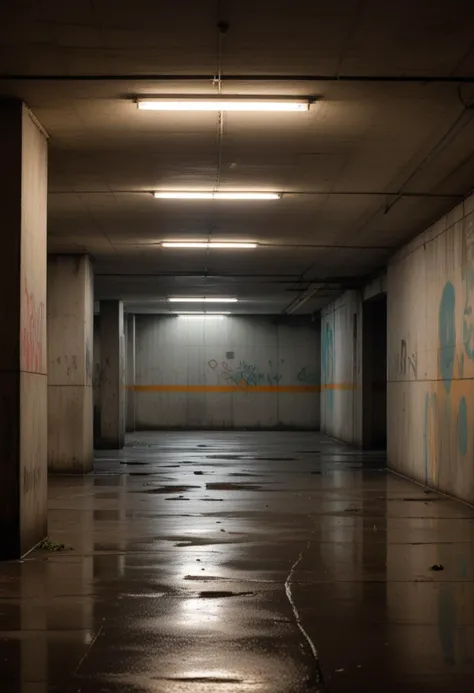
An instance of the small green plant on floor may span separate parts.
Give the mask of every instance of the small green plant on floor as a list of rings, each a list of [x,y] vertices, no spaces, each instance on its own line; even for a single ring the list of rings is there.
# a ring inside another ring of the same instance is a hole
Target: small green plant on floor
[[[61,542],[53,541],[48,537],[47,537],[38,545],[38,549],[45,551],[54,552],[59,552],[69,550],[74,550],[70,547]]]

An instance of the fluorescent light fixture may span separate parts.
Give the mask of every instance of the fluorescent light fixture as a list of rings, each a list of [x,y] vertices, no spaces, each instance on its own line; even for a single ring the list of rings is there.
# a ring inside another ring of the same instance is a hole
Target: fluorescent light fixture
[[[176,314],[178,318],[195,319],[223,319],[231,314],[226,312],[224,313],[190,313],[182,312]]]
[[[308,112],[311,102],[307,99],[278,97],[280,98],[269,98],[259,97],[248,98],[227,96],[229,97],[181,97],[168,97],[138,100],[137,105],[139,110],[156,111],[207,111],[220,112],[224,111],[255,112]]]
[[[196,297],[174,297],[172,298],[168,298],[168,301],[172,303],[184,302],[195,303],[234,303],[238,302],[238,298],[212,297],[206,297],[202,298]]]
[[[274,192],[221,192],[205,191],[201,192],[185,191],[156,191],[153,196],[158,199],[191,200],[244,200],[251,201],[274,200],[281,199],[282,194]]]
[[[182,241],[176,242],[162,242],[161,245],[164,248],[196,249],[253,249],[258,247],[258,243],[248,242],[188,242]]]

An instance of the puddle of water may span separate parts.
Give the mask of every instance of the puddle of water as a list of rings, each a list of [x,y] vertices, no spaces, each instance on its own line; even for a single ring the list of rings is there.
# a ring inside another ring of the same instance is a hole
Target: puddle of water
[[[229,473],[228,476],[233,477],[260,477],[260,478],[264,475],[259,474],[247,473]]]
[[[193,489],[197,489],[201,488],[200,486],[190,485],[168,485],[159,487],[142,491],[142,493],[153,494],[181,493],[184,493]]]
[[[206,459],[231,460],[244,460],[267,461],[277,461],[285,462],[294,461],[297,459],[293,457],[275,457],[253,456],[238,454],[224,454],[218,455],[212,454],[214,455],[206,455]]]
[[[247,483],[218,482],[206,483],[206,490],[239,490],[243,491],[248,490],[260,490],[261,486],[255,484]]]
[[[163,681],[183,683],[214,684],[239,684],[243,683],[243,679],[227,677],[192,676],[188,677],[154,677],[154,680]]]
[[[221,591],[203,591],[199,593],[199,598],[204,599],[210,599],[227,598],[239,596],[248,596],[254,593],[249,591],[245,592]]]
[[[398,499],[396,498],[388,499],[394,501],[400,500],[408,502],[426,502],[447,501],[449,500],[448,498],[440,497],[432,497],[430,498],[425,496],[423,497],[404,498]]]

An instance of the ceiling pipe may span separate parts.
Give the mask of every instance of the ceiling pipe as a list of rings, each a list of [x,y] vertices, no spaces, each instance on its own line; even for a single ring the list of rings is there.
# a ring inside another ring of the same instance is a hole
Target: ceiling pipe
[[[269,83],[288,82],[298,82],[379,83],[424,84],[430,83],[467,84],[474,83],[474,76],[431,75],[419,76],[379,75],[286,75],[264,74],[259,75],[231,74],[225,74],[224,82],[245,82],[249,83],[265,82]],[[73,82],[77,81],[92,82],[96,81],[113,82],[125,81],[136,82],[181,82],[204,81],[212,83],[215,79],[215,74],[139,74],[135,75],[127,74],[85,74],[81,75],[43,74],[0,74],[0,80],[17,81],[56,81]]]
[[[320,290],[324,289],[324,284],[318,283],[316,284],[312,284],[298,297],[293,300],[284,310],[284,314],[288,315],[292,314],[309,300],[315,296]]]
[[[95,272],[94,275],[97,278],[109,278],[132,279],[141,278],[148,279],[173,278],[217,280],[220,279],[239,281],[257,280],[261,283],[280,284],[295,284],[312,285],[311,280],[295,275],[275,275],[269,274],[265,275],[255,274],[213,274],[195,272],[172,272],[150,273],[128,273]],[[364,276],[360,277],[338,277],[326,278],[318,284],[321,289],[329,289],[331,285],[336,285],[338,289],[359,288],[368,279]]]

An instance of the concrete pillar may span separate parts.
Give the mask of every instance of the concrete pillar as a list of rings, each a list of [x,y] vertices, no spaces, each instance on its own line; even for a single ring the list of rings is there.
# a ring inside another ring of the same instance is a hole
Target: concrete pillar
[[[123,447],[125,439],[125,349],[124,326],[124,314],[122,301],[109,300],[100,302],[100,329],[101,379],[100,398],[101,422],[101,446],[108,449],[119,449]]]
[[[90,259],[86,256],[52,256],[48,261],[48,467],[50,471],[64,473],[87,473],[93,469],[93,405],[92,382],[93,358],[93,273]]]
[[[0,348],[0,559],[20,558],[47,535],[47,365],[46,342],[46,252],[47,148],[46,135],[34,117],[21,102],[10,101],[0,104],[1,177],[0,202],[2,217],[2,231],[0,261],[0,314],[2,318],[2,338]]]
[[[128,433],[135,431],[135,394],[134,389],[135,383],[135,348],[135,315],[127,315],[127,374],[126,378],[127,392],[126,429]]]

